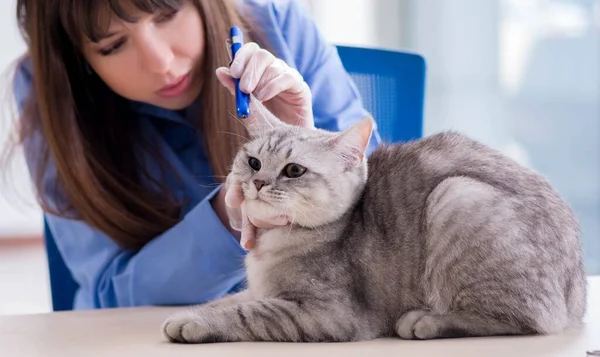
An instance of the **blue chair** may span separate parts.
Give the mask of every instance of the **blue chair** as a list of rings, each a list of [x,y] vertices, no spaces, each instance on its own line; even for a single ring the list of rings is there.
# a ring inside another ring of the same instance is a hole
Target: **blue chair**
[[[54,311],[61,311],[72,310],[74,301],[75,294],[78,288],[78,284],[73,278],[62,257],[56,245],[55,241],[49,228],[46,220],[44,218],[44,238],[46,249],[49,270],[52,304]]]
[[[423,110],[425,83],[425,61],[421,56],[405,52],[365,48],[342,46],[337,46],[338,52],[346,69],[355,82],[367,110],[373,115],[383,140],[389,142],[407,141],[422,137]],[[54,311],[72,310],[75,293],[78,287],[62,258],[46,222],[44,232],[50,276],[51,293]]]
[[[417,54],[399,51],[343,46],[337,46],[338,52],[346,70],[351,75],[362,97],[365,107],[373,116],[377,123],[379,132],[383,140],[389,142],[407,141],[420,138],[422,134],[426,65],[423,57]]]

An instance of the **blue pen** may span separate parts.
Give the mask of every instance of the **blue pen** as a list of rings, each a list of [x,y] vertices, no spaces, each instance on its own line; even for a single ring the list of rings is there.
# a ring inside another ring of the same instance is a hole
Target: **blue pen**
[[[239,78],[235,78],[235,95],[237,114],[238,118],[247,118],[250,114],[250,98],[249,94],[242,92],[239,87]],[[242,47],[243,43],[243,34],[240,28],[235,26],[230,29],[231,46],[232,62],[238,50]]]

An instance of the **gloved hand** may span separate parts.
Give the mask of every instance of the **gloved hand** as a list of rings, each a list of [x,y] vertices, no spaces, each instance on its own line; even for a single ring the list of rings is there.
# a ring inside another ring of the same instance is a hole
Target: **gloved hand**
[[[237,53],[230,67],[221,67],[216,70],[216,75],[219,80],[233,95],[235,91],[235,85],[234,78],[240,78],[240,88],[243,92],[251,94],[279,119],[289,124],[305,127],[314,127],[314,122],[312,110],[312,95],[308,85],[297,70],[289,66],[282,60],[277,58],[265,49],[261,49],[256,43],[250,42],[243,45]]]
[[[221,67],[216,70],[217,79],[234,95],[235,91],[235,85],[234,78],[240,78],[240,89],[245,92],[251,94],[279,119],[289,124],[310,128],[314,127],[314,122],[312,110],[312,96],[309,87],[298,71],[288,65],[266,50],[262,49],[255,43],[250,42],[244,45],[237,53],[230,67]],[[263,217],[247,216],[241,184],[230,174],[225,185],[225,201],[232,228],[241,231],[241,245],[247,249],[252,249],[256,242],[256,228],[272,228],[290,223],[288,218],[283,216]]]
[[[241,238],[240,243],[245,249],[250,250],[255,246],[256,240],[256,228],[272,228],[289,224],[288,218],[283,216],[263,217],[260,218],[247,215],[244,203],[244,198],[240,182],[234,179],[230,173],[227,178],[225,185],[225,203],[227,207],[227,212],[230,222],[232,228],[241,232]]]

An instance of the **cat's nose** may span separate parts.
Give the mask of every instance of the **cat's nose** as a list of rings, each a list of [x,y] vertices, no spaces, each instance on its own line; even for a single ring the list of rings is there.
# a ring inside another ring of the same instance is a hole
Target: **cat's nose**
[[[258,192],[259,191],[260,191],[262,187],[263,187],[268,184],[265,181],[261,180],[254,180],[254,184]]]

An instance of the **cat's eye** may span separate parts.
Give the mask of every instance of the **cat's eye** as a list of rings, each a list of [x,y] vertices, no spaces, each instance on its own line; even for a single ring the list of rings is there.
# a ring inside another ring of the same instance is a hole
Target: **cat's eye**
[[[286,165],[282,173],[285,176],[289,178],[297,178],[301,176],[306,172],[306,168],[300,165],[292,163],[291,163],[287,165]]]
[[[261,163],[258,159],[254,157],[250,157],[248,161],[249,166],[255,171],[259,171],[261,168]]]

